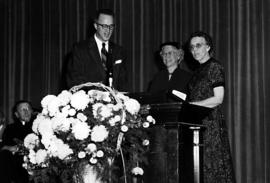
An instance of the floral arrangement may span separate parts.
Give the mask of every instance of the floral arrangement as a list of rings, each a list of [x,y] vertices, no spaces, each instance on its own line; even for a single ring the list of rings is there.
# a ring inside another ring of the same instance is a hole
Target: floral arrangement
[[[58,95],[47,95],[41,100],[42,111],[34,121],[32,127],[33,133],[27,135],[24,141],[24,166],[34,178],[42,180],[51,179],[52,175],[62,175],[74,179],[74,175],[77,175],[78,179],[82,179],[82,174],[89,174],[87,182],[91,183],[91,179],[110,182],[115,178],[113,173],[117,168],[124,172],[122,177],[126,180],[128,176],[144,174],[141,164],[147,163],[145,156],[149,146],[149,142],[147,134],[147,129],[150,124],[154,124],[155,120],[142,109],[138,101],[127,96],[100,83],[88,83],[73,87],[70,91],[64,90]],[[121,163],[115,163],[115,159],[120,159]]]

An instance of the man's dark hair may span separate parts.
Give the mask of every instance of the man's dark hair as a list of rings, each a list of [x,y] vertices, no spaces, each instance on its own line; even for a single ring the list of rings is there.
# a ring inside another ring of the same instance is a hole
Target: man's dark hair
[[[99,18],[100,14],[110,15],[110,16],[114,17],[114,12],[112,10],[108,9],[99,9],[96,14],[95,20],[97,20]]]
[[[20,100],[16,102],[12,109],[14,115],[16,111],[17,112],[19,105],[23,103],[27,103],[28,104],[32,107],[32,105],[30,101],[26,100]]]
[[[31,102],[27,100],[18,100],[14,105],[12,109],[12,115],[13,119],[15,122],[19,122],[18,119],[17,115],[16,117],[16,112],[18,112],[18,108],[21,104],[25,103],[29,104],[33,111],[33,107]]]
[[[210,35],[202,31],[199,31],[192,33],[189,39],[189,45],[191,40],[191,39],[195,37],[203,37],[205,39],[206,43],[210,48],[209,53],[211,56],[213,53],[214,47],[212,39]]]

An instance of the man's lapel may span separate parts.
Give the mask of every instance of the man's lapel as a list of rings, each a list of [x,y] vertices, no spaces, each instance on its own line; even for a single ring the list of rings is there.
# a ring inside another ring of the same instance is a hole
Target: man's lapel
[[[98,67],[99,72],[104,74],[105,77],[105,75],[104,69],[101,62],[101,59],[97,44],[94,38],[95,37],[91,37],[89,42],[90,58],[92,58]]]

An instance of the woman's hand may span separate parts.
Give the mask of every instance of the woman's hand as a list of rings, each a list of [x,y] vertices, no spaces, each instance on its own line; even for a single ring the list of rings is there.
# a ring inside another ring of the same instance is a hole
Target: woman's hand
[[[224,88],[223,86],[220,86],[213,88],[214,96],[201,101],[190,102],[190,104],[192,104],[206,107],[213,108],[221,104],[222,104],[224,97]]]

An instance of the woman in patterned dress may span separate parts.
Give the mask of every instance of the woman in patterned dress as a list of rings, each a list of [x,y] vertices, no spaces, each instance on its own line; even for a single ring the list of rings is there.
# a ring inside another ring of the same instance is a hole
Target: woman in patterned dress
[[[225,82],[224,69],[216,59],[212,58],[213,45],[211,37],[207,34],[203,32],[194,32],[191,36],[189,40],[190,51],[194,59],[198,61],[200,65],[193,75],[188,87],[188,99],[189,103],[196,105],[212,108],[212,112],[205,118],[201,122],[207,127],[203,132],[203,144],[204,142],[203,151],[203,177],[204,183],[233,183],[235,180],[231,156],[227,129],[223,115],[221,111],[221,105],[223,101],[225,90]]]

